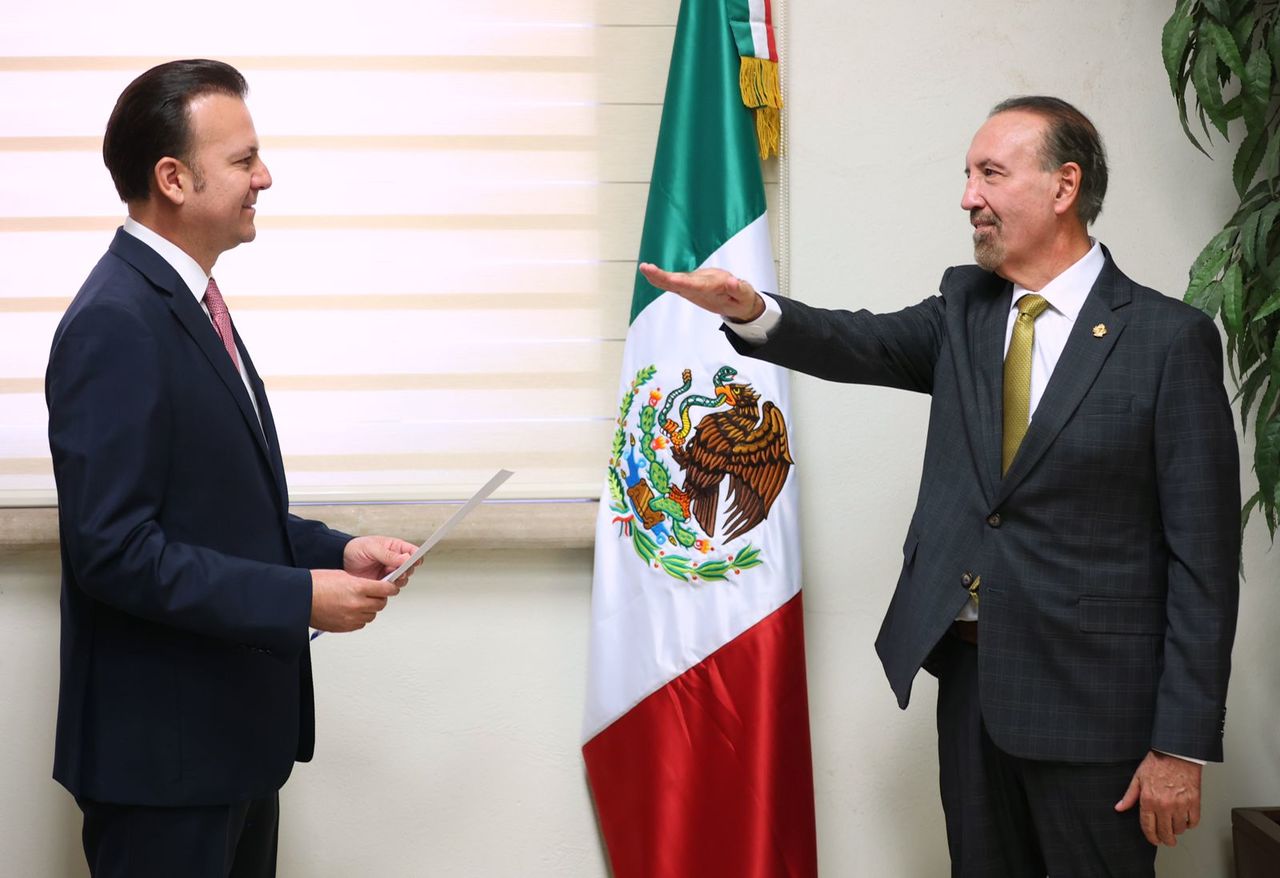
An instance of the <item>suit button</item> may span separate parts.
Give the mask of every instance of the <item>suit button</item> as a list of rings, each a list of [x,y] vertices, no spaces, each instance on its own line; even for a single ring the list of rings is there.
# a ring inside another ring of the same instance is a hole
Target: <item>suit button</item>
[[[964,587],[968,588],[972,584],[974,577],[970,572],[964,572],[961,577],[961,582]]]
[[[992,513],[986,520],[989,526],[993,528],[1000,528],[1002,521],[1001,516],[997,513]]]

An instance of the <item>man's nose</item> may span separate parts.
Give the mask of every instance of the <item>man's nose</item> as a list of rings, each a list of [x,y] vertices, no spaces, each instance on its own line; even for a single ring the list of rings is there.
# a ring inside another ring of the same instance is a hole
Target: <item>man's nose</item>
[[[966,211],[971,211],[978,208],[982,208],[985,204],[978,190],[979,182],[977,179],[971,177],[966,180],[966,184],[963,192],[960,207]]]
[[[259,161],[259,170],[255,173],[252,184],[255,189],[261,190],[269,188],[272,184],[272,178],[268,168],[263,162]]]

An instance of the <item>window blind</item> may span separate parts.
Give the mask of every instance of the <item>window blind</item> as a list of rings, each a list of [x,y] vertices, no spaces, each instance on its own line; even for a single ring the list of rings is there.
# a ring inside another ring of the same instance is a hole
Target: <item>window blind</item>
[[[0,490],[2,505],[47,505],[54,499],[43,396],[43,372],[56,322],[125,215],[100,158],[101,131],[119,92],[152,64],[180,57],[216,57],[237,65],[250,84],[248,99],[274,185],[258,199],[258,240],[222,254],[214,271],[237,326],[268,388],[295,502],[462,498],[501,465],[517,471],[503,497],[559,499],[598,496],[614,418],[619,365],[678,3],[674,0],[478,0],[460,3],[372,0],[349,10],[302,19],[298,7],[254,9],[250,17],[194,16],[189,26],[174,26],[172,7],[150,2],[107,8],[91,3],[27,4],[0,35]],[[769,167],[767,193],[776,198],[776,168]]]

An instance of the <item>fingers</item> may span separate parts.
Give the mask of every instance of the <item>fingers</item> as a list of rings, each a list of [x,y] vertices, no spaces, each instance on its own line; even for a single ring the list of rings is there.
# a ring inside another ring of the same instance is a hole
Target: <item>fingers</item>
[[[1187,760],[1152,751],[1140,764],[1125,794],[1115,807],[1117,811],[1125,811],[1133,806],[1135,799],[1140,802],[1140,825],[1144,835],[1151,844],[1176,846],[1178,835],[1199,824],[1201,767]]]
[[[1137,775],[1135,774],[1122,798],[1114,807],[1117,812],[1123,812],[1132,808],[1139,800],[1141,785]]]
[[[1161,812],[1157,814],[1156,825],[1157,835],[1160,842],[1171,847],[1176,845],[1176,832],[1174,826],[1174,819],[1172,814],[1168,812]]]
[[[642,274],[650,284],[659,289],[668,289],[676,279],[676,274],[666,271],[651,263],[640,263],[639,269]]]
[[[399,593],[400,587],[397,583],[365,578],[334,570],[313,570],[311,626],[326,631],[355,631],[373,621],[377,614],[385,608],[390,598]]]
[[[1144,835],[1150,844],[1158,846],[1161,842],[1157,830],[1157,819],[1154,811],[1148,810],[1144,807],[1140,812],[1140,824]]]

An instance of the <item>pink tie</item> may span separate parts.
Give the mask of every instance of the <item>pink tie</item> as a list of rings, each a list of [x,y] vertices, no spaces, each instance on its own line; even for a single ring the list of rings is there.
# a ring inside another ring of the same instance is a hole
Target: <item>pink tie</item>
[[[205,302],[210,314],[214,327],[237,370],[239,370],[238,356],[228,309],[214,279],[210,277],[204,297]]]

